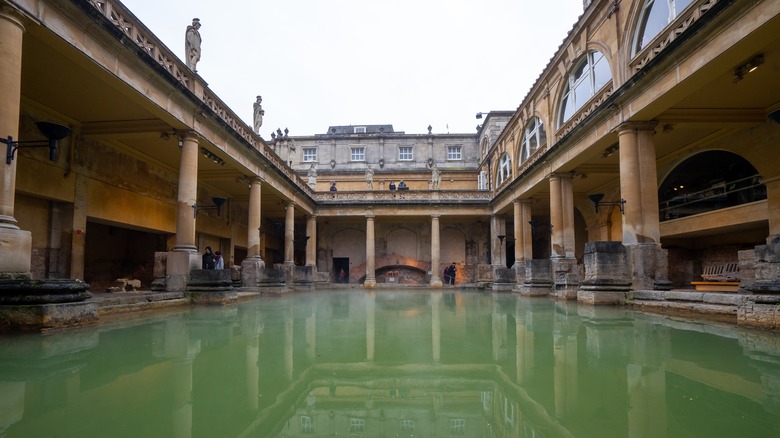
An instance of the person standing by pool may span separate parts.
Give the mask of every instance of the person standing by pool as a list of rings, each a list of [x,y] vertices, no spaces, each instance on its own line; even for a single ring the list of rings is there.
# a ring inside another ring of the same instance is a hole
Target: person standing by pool
[[[214,261],[214,269],[224,269],[224,259],[223,259],[221,251],[217,251],[215,252]]]
[[[215,264],[214,259],[214,255],[210,246],[207,246],[202,257],[202,269],[214,269]]]

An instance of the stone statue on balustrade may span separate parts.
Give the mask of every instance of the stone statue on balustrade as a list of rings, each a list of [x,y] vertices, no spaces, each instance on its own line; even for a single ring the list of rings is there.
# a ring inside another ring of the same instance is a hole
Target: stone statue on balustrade
[[[201,37],[199,31],[201,26],[199,18],[193,18],[191,25],[187,26],[185,37],[185,54],[187,66],[194,72],[197,72],[196,65],[201,56]]]
[[[374,171],[370,165],[366,170],[365,177],[367,184],[367,188],[369,189],[373,189],[373,183]]]
[[[316,164],[311,164],[310,168],[308,171],[308,185],[313,189],[314,189],[316,185],[317,173]]]
[[[432,180],[431,178],[432,185],[432,189],[434,190],[438,190],[440,186],[441,174],[441,172],[435,164],[432,167]]]
[[[262,97],[257,95],[257,99],[253,106],[253,128],[255,133],[259,134],[263,121],[264,111],[261,104],[262,102]]]

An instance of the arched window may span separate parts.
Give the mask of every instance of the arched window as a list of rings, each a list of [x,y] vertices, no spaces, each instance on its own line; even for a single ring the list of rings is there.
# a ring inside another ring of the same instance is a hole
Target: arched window
[[[599,51],[590,51],[576,62],[573,68],[569,74],[567,83],[562,96],[559,124],[565,123],[570,118],[599,90],[611,80],[611,72],[607,61]]]
[[[750,163],[740,156],[728,151],[707,151],[695,155],[682,162],[668,175],[660,186],[658,193],[660,220],[665,221],[735,206],[760,200],[767,199],[766,186],[760,182],[761,175]]]
[[[691,4],[692,0],[645,0],[640,16],[636,30],[634,46],[634,55],[644,47],[670,23],[675,20],[677,16]]]
[[[499,161],[497,180],[496,186],[498,186],[506,180],[511,177],[512,172],[511,167],[511,159],[508,154],[504,153],[501,157]]]
[[[540,147],[546,144],[546,135],[544,127],[541,120],[537,117],[532,117],[526,126],[523,137],[520,150],[520,154],[518,158],[518,166],[524,162]]]

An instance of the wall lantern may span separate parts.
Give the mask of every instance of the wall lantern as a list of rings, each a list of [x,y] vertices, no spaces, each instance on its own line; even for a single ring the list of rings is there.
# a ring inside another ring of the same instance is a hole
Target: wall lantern
[[[56,152],[59,140],[63,139],[72,132],[71,128],[60,124],[49,122],[37,122],[36,125],[40,132],[49,140],[13,141],[12,135],[5,138],[0,138],[0,142],[7,144],[7,150],[6,163],[10,165],[14,158],[14,154],[19,147],[49,147],[50,151],[49,155],[49,159],[53,161],[56,157]]]
[[[220,211],[222,206],[227,200],[226,198],[214,197],[212,199],[214,206],[204,206],[192,205],[194,212],[194,217],[196,217],[199,211],[204,210],[216,209],[218,217],[220,215]]]
[[[755,71],[758,67],[764,63],[764,54],[758,54],[743,64],[735,68],[733,79],[734,84],[740,81],[748,74]]]
[[[601,199],[603,199],[604,195],[603,193],[594,194],[587,196],[594,204],[595,212],[598,213],[598,207],[601,206],[618,205],[622,214],[624,214],[624,205],[626,201],[621,198],[620,201],[610,202],[601,202]]]

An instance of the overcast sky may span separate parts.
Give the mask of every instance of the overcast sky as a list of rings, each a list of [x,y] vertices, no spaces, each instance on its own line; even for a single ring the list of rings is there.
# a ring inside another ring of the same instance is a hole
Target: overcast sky
[[[261,95],[266,113],[260,134],[266,139],[278,128],[289,128],[291,135],[325,134],[329,125],[392,124],[397,132],[425,133],[430,123],[434,133],[473,133],[477,125],[476,112],[516,109],[582,12],[582,0],[245,0],[121,0],[171,51],[184,60],[184,32],[195,16],[201,20],[202,55],[196,69],[212,90],[251,127],[255,97]]]

